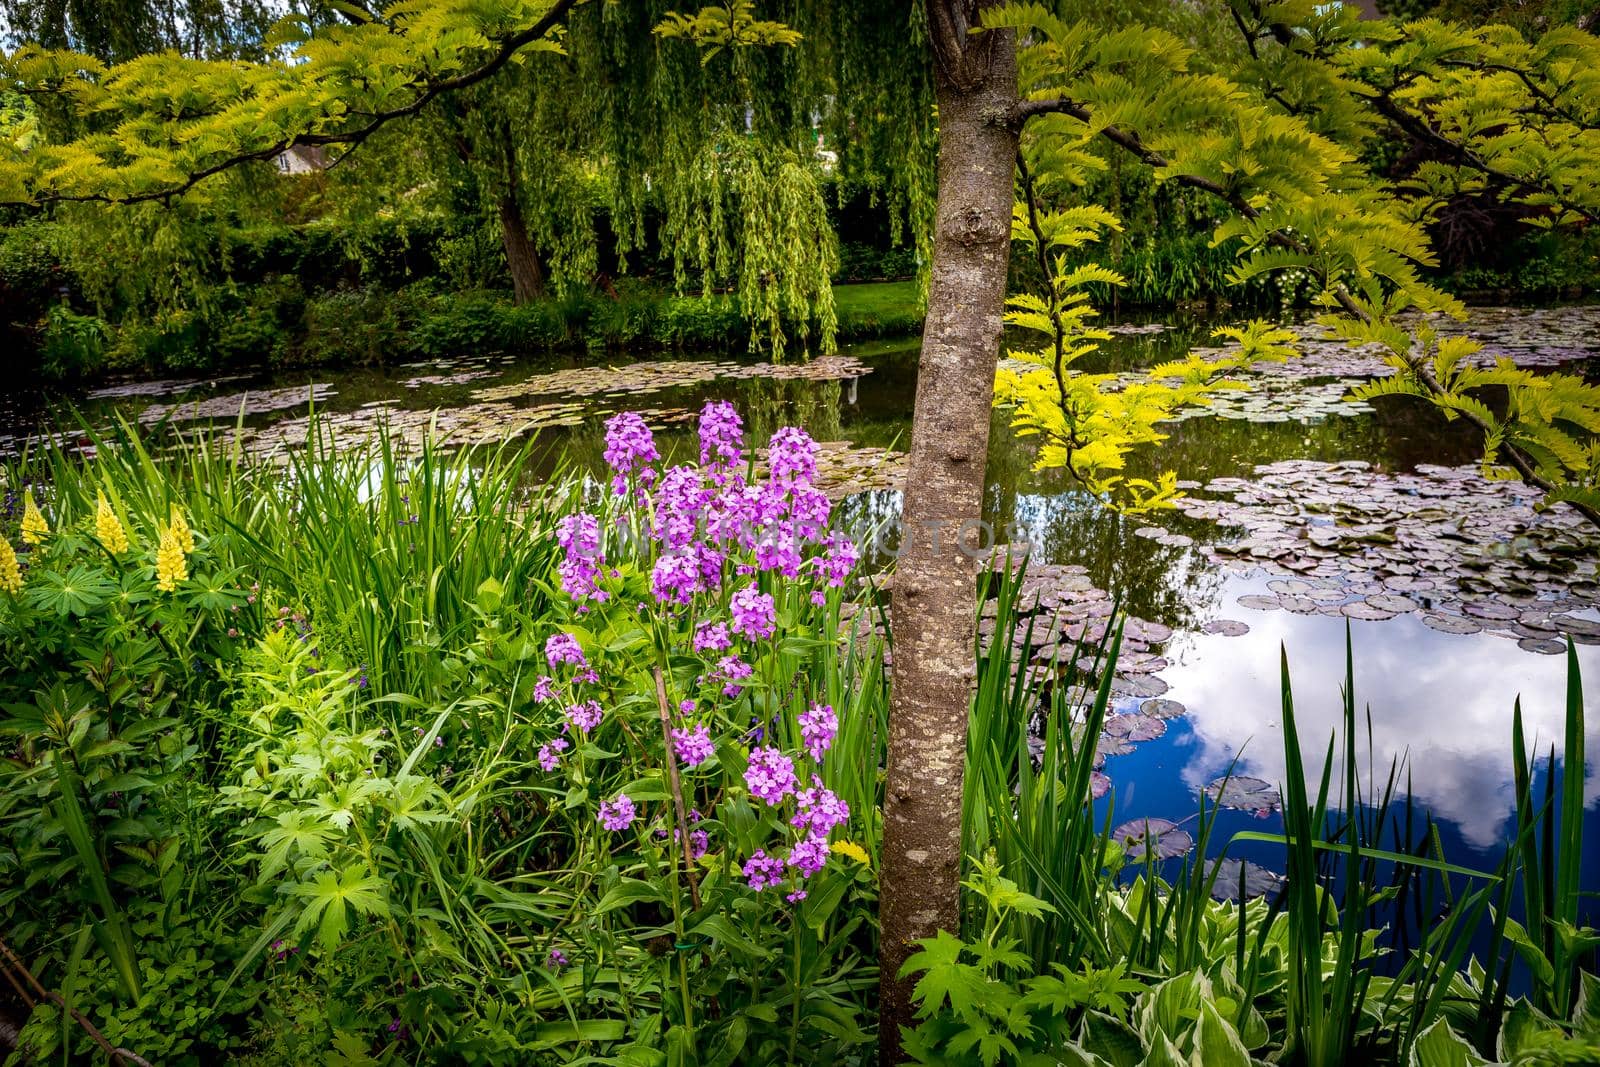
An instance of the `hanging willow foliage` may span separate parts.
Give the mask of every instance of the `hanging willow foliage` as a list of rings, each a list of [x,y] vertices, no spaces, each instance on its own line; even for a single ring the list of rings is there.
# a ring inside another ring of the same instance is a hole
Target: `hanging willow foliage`
[[[360,239],[360,220],[403,208],[454,211],[474,203],[487,220],[504,200],[514,201],[555,285],[587,284],[597,259],[596,220],[603,211],[623,262],[656,232],[681,284],[697,274],[704,289],[732,283],[752,324],[751,341],[778,351],[792,329],[832,344],[833,314],[827,277],[836,256],[822,196],[829,177],[817,138],[837,157],[837,182],[883,193],[897,223],[925,231],[932,199],[934,131],[926,58],[914,42],[920,2],[866,5],[842,2],[750,4],[682,13],[659,1],[576,3],[566,0],[399,0],[370,20],[326,26],[286,19],[266,41],[280,51],[263,63],[221,62],[161,52],[110,65],[90,56],[23,46],[0,62],[6,83],[58,117],[50,137],[30,150],[0,145],[0,203],[201,204],[219,224],[250,211],[232,177],[294,145],[317,146],[330,154],[329,198]],[[195,265],[216,257],[215,248],[196,252]]]

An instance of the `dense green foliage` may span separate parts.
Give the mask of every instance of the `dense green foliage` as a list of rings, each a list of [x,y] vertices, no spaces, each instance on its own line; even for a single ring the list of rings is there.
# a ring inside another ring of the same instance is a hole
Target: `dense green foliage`
[[[873,924],[885,695],[879,648],[838,625],[839,592],[819,606],[778,578],[777,635],[737,697],[722,695],[679,627],[704,616],[643,615],[649,572],[608,536],[610,600],[583,605],[560,591],[560,522],[579,502],[577,486],[526,487],[522,451],[402,459],[386,451],[317,449],[284,468],[248,466],[201,450],[153,457],[132,441],[103,441],[91,464],[52,453],[7,473],[13,501],[2,531],[25,565],[14,582],[0,559],[0,645],[7,656],[0,779],[6,945],[109,1040],[154,1062],[500,1062],[610,1056],[629,1062],[864,1062],[872,1058]],[[1327,793],[1303,798],[1285,676],[1289,864],[1303,892],[1272,901],[1213,902],[1214,870],[1150,866],[1094,820],[1088,781],[1110,688],[1030,684],[1003,639],[981,659],[969,751],[967,920],[912,959],[927,1020],[908,1045],[925,1063],[1138,1061],[1245,1063],[1239,1052],[1313,1063],[1405,1062],[1436,1044],[1516,1063],[1581,1062],[1597,1041],[1593,943],[1578,911],[1583,722],[1575,665],[1563,777],[1517,754],[1520,826],[1505,863],[1450,894],[1425,829],[1415,841],[1386,837],[1388,798],[1357,819],[1332,810]],[[745,886],[738,865],[785,834],[787,810],[757,801],[740,776],[758,743],[800,746],[797,714],[815,700],[837,709],[838,731],[818,772],[849,809],[828,864],[796,902]],[[547,762],[561,710],[538,699],[549,634],[573,632],[604,683],[604,723]],[[687,869],[672,842],[674,784],[661,754],[662,710],[691,693],[717,744],[707,763],[677,766],[708,850]],[[1392,961],[1370,925],[1402,886],[1434,921],[1415,955]],[[29,1048],[93,1054],[86,1030],[46,1001],[26,1020]],[[594,807],[623,792],[642,815],[625,833],[597,828]],[[991,583],[1000,633],[1015,626],[1016,581]],[[1046,731],[1036,760],[1026,725],[1038,710]],[[1354,691],[1347,689],[1346,745],[1354,756]],[[1528,999],[1506,997],[1507,981],[1530,982]],[[1201,854],[1215,810],[1201,806]]]

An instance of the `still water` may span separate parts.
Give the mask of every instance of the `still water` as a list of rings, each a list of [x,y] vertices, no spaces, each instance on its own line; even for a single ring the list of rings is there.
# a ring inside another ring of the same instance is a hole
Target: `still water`
[[[1194,504],[1152,517],[1116,516],[1089,500],[1058,473],[1032,471],[1032,449],[1012,436],[1003,412],[994,416],[983,517],[997,528],[1025,525],[1041,568],[1042,621],[1067,633],[1104,618],[1113,599],[1141,623],[1116,688],[1124,735],[1156,738],[1107,744],[1103,771],[1116,820],[1192,817],[1198,792],[1230,769],[1275,788],[1286,771],[1280,736],[1279,648],[1290,659],[1299,724],[1313,763],[1341,721],[1346,631],[1353,642],[1357,708],[1371,711],[1359,748],[1380,782],[1398,760],[1417,804],[1437,820],[1448,857],[1460,864],[1492,866],[1512,819],[1510,729],[1519,697],[1530,751],[1561,745],[1566,679],[1564,637],[1576,640],[1588,713],[1586,750],[1600,752],[1600,537],[1563,514],[1536,518],[1528,495],[1478,476],[1474,435],[1406,397],[1352,403],[1347,389],[1381,368],[1358,352],[1313,341],[1303,362],[1263,373],[1252,392],[1171,425],[1168,442],[1132,465],[1133,476],[1174,468],[1193,492]],[[600,365],[476,357],[378,370],[300,372],[253,378],[116,385],[76,396],[0,400],[0,451],[13,451],[52,425],[54,403],[68,398],[92,425],[121,417],[166,431],[224,423],[248,450],[267,456],[303,441],[311,403],[345,436],[385,431],[411,445],[431,430],[477,444],[535,432],[542,471],[564,461],[598,467],[604,416],[626,408],[645,412],[666,452],[691,453],[690,415],[709,397],[734,400],[756,442],[782,424],[800,424],[829,446],[823,468],[848,522],[893,516],[915,385],[916,341],[862,345],[808,364],[777,366],[734,356],[639,361],[613,354]],[[1600,307],[1488,312],[1477,317],[1490,348],[1523,364],[1594,376],[1600,362]],[[1209,342],[1210,322],[1123,323],[1092,369],[1126,373]],[[1221,814],[1215,844],[1239,829],[1275,829],[1272,788]],[[1592,840],[1600,840],[1600,775],[1590,770],[1585,789]],[[1270,847],[1240,846],[1229,854],[1271,862]],[[1600,850],[1590,850],[1586,885],[1600,884]]]

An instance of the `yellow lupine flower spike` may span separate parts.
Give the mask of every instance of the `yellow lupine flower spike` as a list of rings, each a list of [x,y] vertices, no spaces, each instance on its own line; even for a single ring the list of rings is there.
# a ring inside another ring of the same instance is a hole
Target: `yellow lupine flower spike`
[[[24,502],[24,512],[21,524],[21,535],[24,542],[30,545],[41,545],[50,533],[48,524],[37,506],[30,487],[25,493]]]
[[[170,529],[177,539],[179,545],[185,555],[193,554],[195,550],[195,543],[193,533],[182,512],[177,505],[173,505],[171,509]]]
[[[102,546],[113,555],[118,555],[129,550],[130,544],[127,534],[103,493],[97,493],[97,508],[95,522],[95,533]]]
[[[0,539],[0,588],[13,595],[19,594],[23,584],[18,560],[14,550],[7,540]]]
[[[179,536],[176,530],[171,526],[161,529],[157,558],[157,586],[160,591],[169,593],[175,591],[178,582],[186,580],[188,576],[185,556]]]
[[[841,840],[831,843],[831,849],[833,853],[849,857],[864,865],[870,864],[870,857],[862,847],[854,842],[847,840]]]

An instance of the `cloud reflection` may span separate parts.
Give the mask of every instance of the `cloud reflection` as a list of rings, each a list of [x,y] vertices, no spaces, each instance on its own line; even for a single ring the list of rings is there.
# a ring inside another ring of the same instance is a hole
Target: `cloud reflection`
[[[1485,849],[1503,840],[1515,804],[1509,739],[1514,701],[1520,696],[1529,751],[1561,747],[1565,713],[1566,657],[1528,653],[1504,637],[1444,635],[1425,626],[1412,615],[1385,621],[1352,623],[1358,718],[1369,705],[1372,713],[1372,756],[1377,778],[1385,778],[1391,758],[1408,757],[1414,798],[1437,818],[1455,824],[1468,844]],[[1236,751],[1245,750],[1236,772],[1282,782],[1285,772],[1280,723],[1279,644],[1287,647],[1298,723],[1310,775],[1320,776],[1320,753],[1342,720],[1341,690],[1344,672],[1344,619],[1245,609],[1234,602],[1239,594],[1264,591],[1265,579],[1230,578],[1220,592],[1218,614],[1248,622],[1251,632],[1234,638],[1184,633],[1167,651],[1173,665],[1163,672],[1174,698],[1187,705],[1196,745],[1183,771],[1185,782],[1196,789],[1223,773]],[[1592,753],[1600,742],[1600,647],[1578,646],[1587,714],[1585,748]],[[1592,759],[1586,776],[1585,799],[1591,807],[1600,796],[1600,776]],[[1358,753],[1366,759],[1365,737],[1358,738]]]

